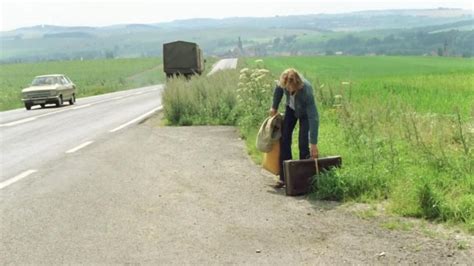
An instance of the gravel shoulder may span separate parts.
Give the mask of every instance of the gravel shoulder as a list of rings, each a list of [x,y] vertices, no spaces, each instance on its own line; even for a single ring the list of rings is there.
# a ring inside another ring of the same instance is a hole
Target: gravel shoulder
[[[272,190],[273,177],[264,172],[246,156],[244,144],[234,127],[161,127],[159,115],[135,127],[128,129],[76,154],[65,157],[61,165],[53,164],[47,166],[48,172],[20,184],[0,194],[0,209],[2,213],[0,259],[3,263],[142,263],[165,264],[343,264],[391,264],[395,263],[414,264],[471,264],[473,237],[453,232],[426,234],[417,229],[405,230],[390,230],[383,226],[391,217],[365,217],[366,207],[359,205],[344,205],[334,202],[312,201],[305,197],[286,197],[283,191]]]

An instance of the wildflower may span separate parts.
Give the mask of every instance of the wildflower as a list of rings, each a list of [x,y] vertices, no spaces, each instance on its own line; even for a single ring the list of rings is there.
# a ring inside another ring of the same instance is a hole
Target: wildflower
[[[350,83],[351,82],[344,81],[340,83],[343,85],[349,85]]]
[[[247,72],[248,72],[249,69],[248,68],[244,68],[240,70],[240,73],[243,74]]]
[[[254,61],[256,62],[254,63],[258,64],[263,63],[263,60],[262,59],[258,59]]]

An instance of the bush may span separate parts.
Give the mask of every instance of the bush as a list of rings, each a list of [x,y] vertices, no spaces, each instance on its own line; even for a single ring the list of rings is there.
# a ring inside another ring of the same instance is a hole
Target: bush
[[[237,117],[236,106],[236,97],[238,72],[234,70],[225,70],[208,77],[204,76],[196,76],[192,77],[188,80],[182,77],[169,78],[163,95],[164,109],[164,115],[170,125],[235,125]]]
[[[257,65],[252,68],[243,68],[240,72],[237,94],[237,110],[239,114],[239,125],[243,132],[249,132],[251,129],[258,128],[267,115],[269,114],[267,113],[271,106],[273,91],[275,85],[274,80],[270,72],[263,67],[263,61],[257,60]]]

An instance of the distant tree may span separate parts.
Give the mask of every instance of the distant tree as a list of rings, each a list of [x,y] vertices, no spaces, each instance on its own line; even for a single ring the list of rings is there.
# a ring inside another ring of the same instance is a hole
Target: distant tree
[[[287,35],[289,36],[285,36],[284,35],[283,40],[286,44],[290,44],[295,41],[295,40],[297,36],[295,35]]]
[[[105,58],[107,59],[111,59],[115,58],[114,52],[109,50],[105,51]]]
[[[280,45],[281,39],[282,38],[278,37],[274,39],[273,42],[273,47],[278,47]]]
[[[325,55],[326,55],[330,56],[335,54],[333,50],[326,50]]]
[[[371,39],[367,40],[367,45],[374,46],[378,45],[382,42],[377,38],[375,37],[373,38],[369,38]]]
[[[389,34],[391,35],[386,36],[383,41],[386,43],[392,43],[396,41],[396,39],[394,35],[393,34]]]
[[[444,56],[448,56],[448,43],[446,39],[444,42],[443,50],[443,54]]]
[[[439,47],[437,51],[438,56],[443,56],[443,48]]]
[[[117,54],[118,55],[120,47],[118,45],[114,45],[114,49],[113,54],[114,52],[114,58]]]

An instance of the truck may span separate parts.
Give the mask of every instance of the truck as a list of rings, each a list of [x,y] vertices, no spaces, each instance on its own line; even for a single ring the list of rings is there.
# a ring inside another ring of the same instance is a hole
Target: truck
[[[203,54],[198,44],[192,42],[180,41],[174,41],[176,42],[163,43],[163,61],[164,71],[167,77],[177,76],[182,75],[188,78],[189,77],[196,74],[200,75],[203,73],[205,60],[203,58]]]

